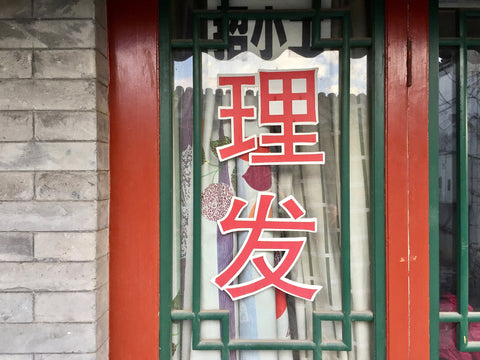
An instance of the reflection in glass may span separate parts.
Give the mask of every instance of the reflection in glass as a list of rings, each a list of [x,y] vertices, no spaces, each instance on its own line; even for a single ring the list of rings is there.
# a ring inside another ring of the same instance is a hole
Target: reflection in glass
[[[471,37],[478,38],[480,37],[480,17],[476,16],[477,17],[467,17],[466,21],[467,33],[467,37]]]
[[[475,311],[480,311],[480,54],[478,50],[469,50],[467,58],[468,63],[467,68],[467,79],[468,84],[467,91],[468,140],[468,168],[469,202],[469,288],[469,304],[473,307]]]
[[[456,250],[458,239],[456,228],[457,218],[456,199],[456,167],[457,145],[456,140],[457,88],[457,73],[458,51],[453,49],[442,49],[440,53],[439,102],[439,225],[440,265],[440,296],[457,295],[457,265]],[[479,126],[480,108],[479,90],[480,72],[480,53],[476,50],[469,50],[467,58],[468,63],[467,86],[468,145],[468,209],[469,227],[468,231],[469,241],[469,304],[476,311],[480,311],[480,164],[480,130]]]
[[[457,54],[456,49],[442,49],[440,53],[439,100],[439,214],[439,237],[440,259],[440,295],[456,294],[456,219],[456,121],[457,105],[456,94]]]
[[[439,24],[442,24],[439,27],[439,34],[440,38],[447,37],[458,37],[458,16],[457,11],[449,9],[440,9],[438,14],[439,18]]]

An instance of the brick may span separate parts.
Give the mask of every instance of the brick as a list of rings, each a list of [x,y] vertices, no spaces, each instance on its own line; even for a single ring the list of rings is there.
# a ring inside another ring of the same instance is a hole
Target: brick
[[[107,32],[105,28],[97,24],[95,27],[95,43],[96,47],[100,53],[106,57],[108,57],[108,47]]]
[[[0,201],[11,200],[29,200],[33,199],[33,173],[17,172],[0,172]]]
[[[25,18],[31,16],[32,12],[31,0],[14,0],[16,1],[8,0],[0,0],[0,19],[15,18]],[[4,360],[1,358],[0,356],[0,360]]]
[[[90,80],[0,80],[0,93],[5,95],[0,97],[0,110],[94,110],[96,107],[96,86],[94,81]]]
[[[30,78],[32,74],[32,52],[29,50],[0,50],[0,78]]]
[[[35,323],[33,324],[6,324],[0,325],[0,352],[10,353],[65,352],[95,352],[95,329],[94,324],[55,324]]]
[[[97,282],[95,286],[100,287],[108,283],[109,269],[109,265],[108,256],[104,256],[104,257],[98,259],[96,263],[97,268],[96,269],[96,280]]]
[[[109,308],[109,286],[110,285],[106,284],[96,290],[95,296],[96,294],[96,318],[100,318]]]
[[[0,354],[0,360],[33,360],[33,354],[12,354],[4,355]]]
[[[108,200],[105,200],[101,201],[97,201],[97,229],[105,229],[108,227],[109,221],[109,202]]]
[[[108,114],[108,90],[107,86],[106,86],[100,82],[97,82],[96,93],[97,111],[98,111],[104,114]]]
[[[97,204],[94,202],[76,201],[74,202],[0,202],[0,231],[92,231],[97,229]],[[102,207],[102,211],[107,210]]]
[[[96,343],[99,344],[103,344],[108,339],[109,319],[109,313],[108,311],[98,319],[97,323],[96,332]]]
[[[95,172],[40,172],[35,175],[35,192],[37,200],[95,200],[97,197],[97,185],[98,177]]]
[[[32,139],[33,135],[33,116],[31,112],[27,111],[0,111],[0,141],[28,141]]]
[[[92,322],[96,320],[95,315],[95,292],[79,292],[77,293],[40,293],[35,295],[35,322]]]
[[[24,26],[15,21],[0,20],[0,34],[3,34],[0,38],[0,48],[8,49],[9,48],[23,48],[42,47],[46,47],[44,44],[34,38],[26,31]]]
[[[39,260],[70,261],[93,261],[96,257],[96,248],[97,232],[78,233],[43,232],[34,234],[34,247],[35,258]]]
[[[94,0],[35,0],[33,10],[34,17],[39,18],[94,18],[94,10],[95,12]]]
[[[8,291],[86,291],[95,289],[96,271],[96,267],[94,262],[77,263],[37,263],[33,262],[15,263],[0,263],[0,290]]]
[[[109,66],[107,57],[98,51],[95,52],[95,56],[96,74],[97,78],[103,85],[108,86],[109,80]]]
[[[31,233],[14,232],[8,233],[2,232],[0,235],[0,261],[31,261],[33,258],[33,237]]]
[[[107,115],[100,112],[97,112],[97,140],[103,142],[109,142],[109,119]]]
[[[33,170],[94,170],[96,167],[96,144],[84,142],[82,143],[0,143],[0,171]]]
[[[1,20],[0,23],[0,48],[65,48],[95,48],[95,32],[93,20],[25,20],[19,21]]]
[[[94,78],[96,73],[95,64],[95,50],[39,50],[34,52],[33,76],[36,78]]]
[[[95,353],[90,353],[92,354],[36,354],[35,356],[35,360],[99,360]],[[108,359],[107,357],[106,360]]]
[[[96,258],[99,258],[104,256],[108,254],[109,248],[109,233],[108,228],[104,228],[106,229],[101,230],[96,233]]]
[[[97,143],[97,169],[100,170],[108,170],[109,168],[109,145],[105,143]]]
[[[97,136],[97,124],[96,113],[91,111],[85,112],[63,111],[39,111],[35,113],[35,138],[42,141],[55,140],[73,140],[77,141],[90,140],[95,140]]]
[[[109,199],[110,190],[109,173],[106,171],[101,171],[98,173],[97,188],[98,194],[97,196],[98,200],[102,200]]]
[[[33,321],[33,295],[30,293],[0,293],[0,322],[7,323],[24,323]]]
[[[96,23],[103,27],[105,29],[107,28],[107,24],[106,5],[106,0],[95,0],[95,15]]]
[[[101,345],[97,352],[95,360],[108,360],[109,358],[109,341],[107,340]]]

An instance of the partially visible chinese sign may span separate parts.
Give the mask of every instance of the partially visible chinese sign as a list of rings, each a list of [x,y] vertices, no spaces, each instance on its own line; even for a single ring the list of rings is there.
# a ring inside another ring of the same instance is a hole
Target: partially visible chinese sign
[[[297,132],[297,125],[314,125],[318,123],[317,106],[317,69],[305,70],[281,70],[259,71],[257,75],[218,75],[218,86],[230,91],[230,106],[219,106],[218,111],[218,119],[231,121],[231,142],[216,148],[219,160],[224,161],[248,154],[249,165],[320,164],[324,163],[325,152],[314,152],[296,151],[299,145],[316,145],[318,141],[318,132]],[[317,218],[304,219],[305,211],[292,195],[278,202],[290,218],[271,218],[272,205],[276,195],[269,192],[259,192],[255,206],[254,216],[250,218],[239,218],[240,214],[249,202],[241,198],[234,197],[225,216],[216,222],[222,234],[245,231],[249,234],[234,259],[211,281],[220,289],[226,292],[234,301],[254,294],[270,287],[274,287],[293,296],[312,301],[322,286],[300,284],[286,277],[298,259],[306,241],[306,237],[268,238],[262,237],[265,231],[282,232],[316,232]],[[245,121],[255,120],[258,114],[258,127],[276,126],[275,132],[246,136],[245,131]],[[232,284],[249,262],[253,265],[260,277],[244,283]],[[254,87],[259,88],[259,105],[258,110],[253,106],[245,106],[244,101],[246,91]],[[269,263],[266,256],[258,253],[267,251],[283,252],[283,256],[274,267]],[[281,150],[276,152],[267,150],[273,146]]]
[[[234,301],[254,294],[269,287],[273,286],[289,294],[311,301],[322,286],[300,284],[285,277],[295,264],[306,241],[306,237],[286,238],[273,238],[263,239],[262,235],[264,231],[299,231],[316,232],[317,219],[302,219],[306,212],[291,195],[278,204],[288,213],[290,219],[279,218],[275,219],[268,218],[275,195],[271,193],[260,193],[257,200],[254,217],[245,219],[238,217],[242,210],[247,204],[245,200],[235,197],[226,216],[218,222],[220,230],[223,234],[239,231],[248,231],[248,237],[234,259],[223,271],[212,280],[215,285],[228,293]],[[262,277],[246,283],[231,285],[232,282],[240,273],[250,260],[258,272]],[[255,251],[285,251],[283,258],[274,268],[270,265],[264,255],[255,256]]]
[[[244,19],[230,19],[229,26],[229,48],[226,50],[212,50],[210,53],[218,60],[229,60],[246,51],[250,51],[265,60],[270,60],[277,57],[284,51],[288,49],[306,57],[311,57],[315,56],[320,52],[311,49],[311,22],[309,19],[301,20],[277,20],[261,19],[251,21]],[[274,2],[275,6],[259,6],[259,2],[242,0],[237,2],[239,6],[235,6],[235,1],[230,2],[229,10],[243,10],[254,9],[275,10],[293,7],[288,1],[281,1],[277,0]],[[216,18],[209,27],[208,39],[221,39],[222,35],[222,21]],[[309,9],[312,1],[296,0],[294,7],[298,9],[304,8]],[[215,6],[215,1],[209,0],[209,9],[219,9],[219,5]],[[330,31],[328,27],[322,29],[322,34],[329,35]]]
[[[310,70],[266,71],[259,71],[260,99],[258,126],[280,126],[281,132],[261,134],[258,142],[256,136],[245,137],[244,120],[255,119],[256,109],[251,106],[245,107],[243,103],[245,86],[251,87],[257,84],[256,76],[251,75],[239,76],[219,75],[218,80],[220,87],[228,87],[231,91],[231,107],[219,106],[219,119],[231,119],[232,125],[232,143],[217,148],[218,158],[223,161],[248,153],[250,165],[298,164],[324,164],[324,152],[299,152],[295,149],[300,145],[315,145],[318,141],[318,133],[299,133],[296,129],[296,125],[314,125],[318,123],[317,108],[316,73],[315,68]],[[258,146],[267,147],[279,145],[281,152],[254,153]]]

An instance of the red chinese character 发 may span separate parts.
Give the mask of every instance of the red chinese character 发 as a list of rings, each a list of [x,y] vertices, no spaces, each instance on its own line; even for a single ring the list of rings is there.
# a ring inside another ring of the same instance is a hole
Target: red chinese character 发
[[[268,218],[275,194],[267,192],[259,193],[256,204],[254,218],[239,218],[239,215],[248,202],[238,197],[233,198],[230,208],[226,216],[217,222],[222,234],[240,231],[248,231],[247,237],[240,250],[230,264],[211,281],[220,289],[226,291],[233,300],[237,300],[252,295],[272,286],[291,295],[312,301],[322,286],[301,284],[285,278],[296,262],[306,241],[306,237],[284,238],[262,238],[263,231],[299,231],[316,232],[316,218],[302,219],[305,214],[304,210],[292,195],[279,202],[280,206],[286,211],[290,218]],[[261,277],[245,283],[231,285],[232,281],[240,274],[250,260]],[[264,254],[255,256],[255,251],[286,251],[279,263],[274,267],[270,266]]]
[[[244,86],[255,85],[256,79],[254,75],[238,76],[218,76],[219,87],[229,87],[231,90],[232,107],[222,106],[218,108],[218,115],[219,119],[231,119],[232,143],[223,146],[217,147],[217,153],[220,161],[224,161],[252,151],[257,149],[257,140],[256,136],[251,136],[245,139],[244,130],[244,119],[256,119],[255,107],[251,106],[245,107],[243,103],[243,90]]]
[[[267,71],[259,71],[260,85],[260,112],[259,126],[266,126],[277,125],[281,126],[281,133],[260,134],[260,146],[281,146],[281,153],[276,153],[250,154],[250,164],[255,165],[284,164],[324,164],[324,152],[296,152],[296,146],[303,145],[315,145],[318,141],[318,133],[300,133],[296,131],[296,125],[313,125],[318,123],[317,110],[316,69],[309,70]]]

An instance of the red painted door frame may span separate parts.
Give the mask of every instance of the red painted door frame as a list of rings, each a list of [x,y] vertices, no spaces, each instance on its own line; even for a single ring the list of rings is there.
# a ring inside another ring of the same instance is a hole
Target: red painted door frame
[[[387,348],[388,360],[429,359],[429,250],[428,203],[429,197],[428,158],[428,24],[429,4],[428,0],[386,0],[385,57],[386,61],[385,104],[386,137],[385,141],[386,177],[386,244]]]
[[[158,6],[155,0],[136,2],[124,0],[107,1],[108,19],[110,70],[109,104],[110,110],[110,160],[111,182],[110,243],[110,359],[158,359],[159,247],[159,155],[158,40]],[[429,359],[429,292],[428,223],[428,0],[386,0],[385,52],[386,56],[385,104],[386,138],[386,212],[387,302],[387,354],[389,360]]]
[[[158,359],[159,309],[159,136],[158,45],[158,5],[156,0],[137,1],[121,0],[107,1],[107,9],[110,73],[109,96],[110,126],[110,167],[111,189],[110,214],[110,360],[143,360]]]

